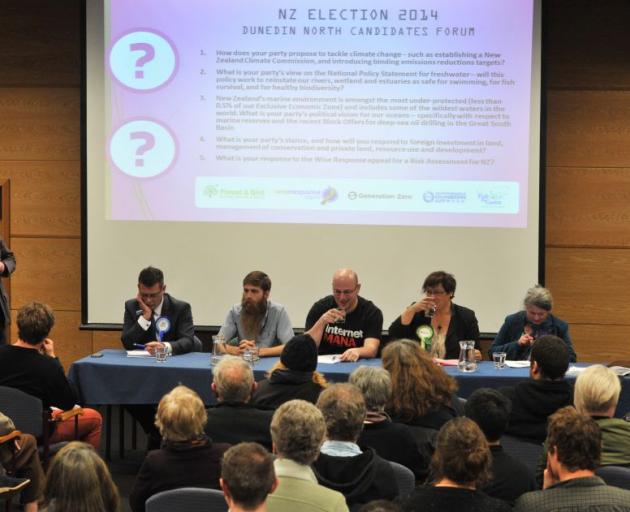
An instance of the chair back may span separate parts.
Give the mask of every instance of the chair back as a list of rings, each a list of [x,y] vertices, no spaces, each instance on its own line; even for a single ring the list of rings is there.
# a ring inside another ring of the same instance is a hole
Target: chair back
[[[500,441],[501,445],[506,453],[511,455],[524,463],[533,474],[536,474],[537,465],[543,452],[543,443],[532,442],[511,436],[503,436]]]
[[[595,474],[601,478],[607,485],[629,490],[630,490],[630,468],[619,466],[610,465],[608,466],[602,466],[595,471]]]
[[[228,512],[228,507],[223,494],[220,490],[187,487],[160,492],[152,496],[146,501],[145,508],[146,512]]]
[[[415,487],[415,475],[410,469],[398,463],[392,461],[388,461],[393,470],[398,489],[398,497],[405,497],[411,494]]]
[[[4,386],[0,386],[0,411],[12,419],[17,430],[31,434],[37,438],[41,438],[43,433],[43,406],[41,400],[18,389]]]

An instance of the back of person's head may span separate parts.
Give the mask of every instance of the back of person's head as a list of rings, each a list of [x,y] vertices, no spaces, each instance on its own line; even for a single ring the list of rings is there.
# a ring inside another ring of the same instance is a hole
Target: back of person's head
[[[590,417],[580,413],[570,406],[558,410],[550,417],[548,423],[547,447],[549,454],[556,453],[559,462],[569,471],[588,470],[594,471],[599,466],[601,457],[601,431],[597,422]]]
[[[63,447],[54,457],[48,471],[44,495],[44,507],[55,512],[115,512],[119,510],[120,502],[118,491],[112,480],[110,473],[105,463],[91,446],[85,443],[74,441]]]
[[[292,460],[303,465],[309,465],[317,459],[322,444],[326,434],[326,424],[321,411],[314,405],[303,400],[291,400],[281,405],[274,413],[271,424],[271,435],[275,450],[280,457]]]
[[[358,510],[358,512],[401,512],[402,509],[400,507],[397,503],[385,500],[373,500],[361,506]]]
[[[164,274],[160,269],[150,266],[141,270],[138,277],[138,283],[146,287],[152,287],[158,284],[163,287],[164,283]]]
[[[479,426],[489,442],[496,442],[501,438],[507,428],[511,407],[511,401],[495,389],[487,388],[479,388],[473,392],[467,400],[465,406],[465,416],[471,419]]]
[[[270,291],[271,287],[271,281],[268,275],[261,271],[253,271],[248,273],[243,280],[243,286],[247,285],[254,286],[260,288],[265,292]]]
[[[543,377],[552,380],[563,378],[569,366],[569,352],[565,343],[561,338],[553,335],[543,335],[534,341],[531,351],[530,359],[538,364]]]
[[[321,411],[325,420],[327,429],[327,439],[332,440],[356,442],[361,433],[366,415],[366,409],[365,402],[360,390],[354,385],[347,383],[334,384],[323,390],[318,399],[316,405]]]
[[[301,334],[295,336],[284,345],[280,356],[280,360],[286,369],[295,371],[306,372],[313,372],[316,370],[318,353],[317,345],[311,336],[307,334]]]
[[[547,449],[550,454],[554,453],[558,456],[558,460],[568,471],[577,471],[583,469],[593,471],[599,466],[602,450],[602,433],[596,421],[589,416],[580,413],[570,406],[559,409],[549,417],[549,422],[547,426]]]
[[[221,360],[215,367],[213,373],[213,388],[220,402],[227,402],[244,403],[249,401],[254,385],[254,376],[251,367],[241,358],[230,356],[224,356]]]
[[[17,316],[18,336],[19,339],[31,345],[37,345],[42,342],[49,334],[54,324],[55,319],[52,311],[50,307],[44,304],[36,302],[30,302],[22,307],[19,311]]]
[[[454,294],[456,289],[456,281],[455,277],[451,274],[444,271],[434,271],[426,277],[424,281],[421,289],[425,292],[436,287],[440,285],[443,287],[445,292],[450,295]]]
[[[207,412],[201,399],[195,391],[183,385],[179,385],[162,397],[159,403],[155,423],[164,439],[170,441],[187,441],[196,439],[203,435],[204,427],[207,422]]]
[[[490,480],[491,456],[488,444],[483,433],[475,422],[468,418],[458,417],[447,422],[438,433],[435,452],[432,459],[431,466],[437,481],[446,478],[462,486],[473,486],[478,489]]]
[[[365,366],[361,366],[352,372],[349,378],[349,383],[353,384],[359,388],[363,395],[367,410],[373,412],[383,412],[392,395],[392,386],[391,377],[388,371],[383,368]]]
[[[392,394],[388,408],[400,421],[410,421],[442,406],[449,405],[458,387],[455,379],[446,374],[440,366],[436,365],[430,355],[422,349],[418,342],[406,339],[402,339],[388,344],[382,351],[382,365],[390,373],[392,381]]]
[[[577,410],[583,414],[592,415],[606,415],[612,408],[613,414],[618,402],[621,390],[621,384],[619,378],[612,369],[601,365],[592,365],[581,372],[576,380],[574,392],[574,403]]]
[[[221,485],[227,501],[231,508],[230,500],[244,510],[254,510],[266,501],[267,495],[275,490],[276,480],[272,455],[260,445],[256,443],[240,443],[227,450],[223,455],[221,471]]]

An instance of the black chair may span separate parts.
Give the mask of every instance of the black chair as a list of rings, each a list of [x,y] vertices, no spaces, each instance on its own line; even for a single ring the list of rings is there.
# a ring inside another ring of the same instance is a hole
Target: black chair
[[[52,419],[51,411],[44,409],[41,400],[18,389],[4,386],[0,386],[0,411],[12,419],[17,430],[33,435],[38,441],[38,448],[44,469],[46,469],[50,456],[55,453],[68,442],[61,442],[50,445],[49,438],[55,421],[66,420],[75,417],[75,439],[78,439],[78,416],[84,411],[80,408],[66,411]]]
[[[618,487],[623,489],[630,490],[630,468],[621,466],[607,465],[609,466],[602,466],[595,471],[595,474],[601,478],[608,485]]]
[[[532,474],[536,474],[538,462],[543,452],[543,444],[533,441],[527,441],[527,440],[511,436],[503,436],[500,442],[505,452],[520,460],[522,462],[529,468]]]
[[[222,491],[209,489],[187,487],[160,492],[152,496],[146,501],[145,508],[146,512],[228,512],[228,507]]]

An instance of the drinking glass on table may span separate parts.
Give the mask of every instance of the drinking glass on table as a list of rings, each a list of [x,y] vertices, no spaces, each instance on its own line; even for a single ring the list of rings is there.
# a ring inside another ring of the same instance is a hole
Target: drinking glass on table
[[[160,345],[156,347],[155,352],[155,358],[157,363],[165,363],[167,359],[167,350],[166,346],[162,345]]]

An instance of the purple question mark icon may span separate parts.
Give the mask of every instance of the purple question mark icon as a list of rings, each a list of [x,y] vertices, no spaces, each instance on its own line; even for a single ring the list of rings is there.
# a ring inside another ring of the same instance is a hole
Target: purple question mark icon
[[[153,134],[149,132],[145,131],[137,131],[130,134],[130,139],[135,140],[140,139],[145,142],[136,149],[135,153],[139,158],[136,159],[135,163],[137,167],[143,167],[144,162],[141,156],[155,146],[155,138]]]
[[[155,55],[155,51],[152,45],[148,43],[131,43],[130,46],[130,51],[134,52],[139,51],[143,52],[144,54],[136,60],[136,66],[140,68],[153,59]],[[135,70],[135,78],[141,79],[144,78],[144,72],[140,69]]]

